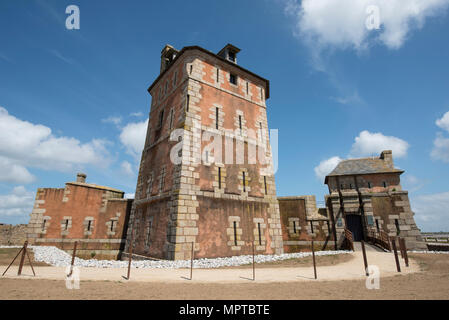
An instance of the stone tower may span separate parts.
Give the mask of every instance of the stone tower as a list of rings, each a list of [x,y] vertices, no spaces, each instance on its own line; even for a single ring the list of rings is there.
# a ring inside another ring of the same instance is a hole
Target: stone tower
[[[273,165],[267,125],[266,101],[269,97],[269,81],[237,65],[238,48],[228,43],[217,55],[198,46],[185,47],[179,51],[168,45],[162,50],[160,74],[148,90],[152,98],[146,140],[142,155],[134,201],[128,229],[126,251],[132,241],[134,254],[165,259],[189,259],[193,244],[196,258],[250,254],[254,244],[255,252],[261,254],[279,254],[283,252],[279,208],[276,196]]]

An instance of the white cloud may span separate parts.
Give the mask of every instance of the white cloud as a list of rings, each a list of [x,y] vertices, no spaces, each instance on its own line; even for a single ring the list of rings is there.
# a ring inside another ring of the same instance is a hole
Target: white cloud
[[[0,217],[9,216],[25,216],[30,214],[34,203],[34,198],[35,194],[26,190],[23,186],[18,186],[13,189],[11,193],[6,195],[0,195]]]
[[[137,117],[142,117],[143,115],[143,113],[141,112],[134,112],[130,114],[130,116]]]
[[[436,121],[436,125],[445,130],[448,132],[449,132],[449,111],[445,113],[441,119],[437,119]]]
[[[133,193],[125,193],[124,198],[127,199],[133,199],[135,198],[135,194]]]
[[[139,157],[143,149],[145,141],[147,129],[148,119],[141,122],[127,124],[122,130],[119,138],[121,142],[126,148],[128,153],[137,158]]]
[[[122,172],[126,174],[126,175],[133,176],[135,175],[135,173],[132,167],[131,163],[130,163],[127,161],[123,161],[121,164],[121,168]]]
[[[422,195],[415,198],[411,199],[411,204],[412,208],[415,213],[415,219],[419,228],[423,231],[432,232],[445,231],[449,231],[449,192],[426,195]]]
[[[106,123],[111,123],[117,126],[121,123],[122,119],[123,118],[119,117],[109,116],[109,117],[102,119],[101,118],[101,122]]]
[[[82,143],[77,139],[70,137],[58,137],[52,134],[51,129],[43,125],[30,123],[31,122],[21,120],[9,114],[5,108],[0,107],[0,156],[8,160],[18,173],[22,175],[22,179],[26,180],[27,174],[23,169],[26,167],[34,167],[49,170],[53,170],[66,171],[80,168],[85,165],[91,164],[104,166],[109,163],[109,154],[106,148],[108,141],[99,139],[94,139],[86,143]]]
[[[445,138],[441,133],[438,133],[437,136],[434,141],[434,146],[431,153],[431,157],[434,159],[438,160],[442,160],[444,162],[448,162],[449,164],[449,138]]]
[[[318,178],[323,181],[327,174],[328,174],[343,160],[339,157],[337,155],[326,160],[321,161],[319,165],[318,166],[314,168],[315,173]]]
[[[33,182],[36,178],[24,167],[15,163],[8,159],[0,156],[0,182],[5,182],[16,183],[27,184]]]
[[[357,91],[355,91],[351,94],[346,96],[334,97],[330,97],[330,99],[331,99],[339,103],[339,104],[348,105],[359,104],[357,105],[364,104],[364,103],[363,99],[360,97]]]
[[[337,0],[303,0],[299,2],[290,0],[284,8],[287,13],[295,16],[297,24],[296,33],[314,47],[320,50],[326,48],[352,48],[358,51],[365,49],[373,42],[380,43],[391,49],[398,49],[403,45],[412,31],[423,27],[426,19],[443,14],[447,8],[449,0]],[[380,30],[368,30],[366,23],[369,16],[366,11],[370,5],[378,6],[379,10]]]
[[[355,157],[358,156],[367,156],[378,155],[381,151],[386,150],[392,150],[394,158],[400,158],[406,156],[409,145],[407,142],[399,138],[392,136],[386,136],[381,133],[371,133],[365,130],[360,132],[359,136],[355,138],[355,141],[351,149],[351,156]]]

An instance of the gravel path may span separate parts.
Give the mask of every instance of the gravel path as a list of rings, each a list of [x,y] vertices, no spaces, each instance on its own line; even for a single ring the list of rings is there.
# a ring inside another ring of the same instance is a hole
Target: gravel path
[[[43,262],[56,267],[66,267],[70,265],[72,257],[62,250],[52,246],[28,246],[33,250],[36,261]],[[214,268],[234,266],[238,266],[252,263],[252,255],[243,255],[238,256],[210,259],[206,258],[194,260],[194,268]],[[190,268],[190,260],[180,260],[176,261],[162,260],[159,261],[149,260],[132,261],[132,268],[169,268],[173,269],[180,268]],[[128,261],[103,260],[91,259],[87,260],[79,258],[75,258],[75,266],[84,267],[109,268],[124,268],[128,266]],[[312,255],[312,252],[301,252],[299,253],[292,253],[277,255],[255,255],[255,263],[279,261],[295,258],[304,258]],[[349,251],[338,250],[340,251],[319,251],[315,253],[318,256],[323,256],[349,253]],[[20,248],[20,246],[0,246],[0,248]]]

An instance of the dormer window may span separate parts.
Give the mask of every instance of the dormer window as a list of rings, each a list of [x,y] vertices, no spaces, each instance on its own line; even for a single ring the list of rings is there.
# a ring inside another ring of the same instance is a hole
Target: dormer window
[[[237,53],[240,52],[240,49],[230,44],[227,44],[224,48],[220,50],[220,51],[217,55],[233,63],[237,63]]]
[[[228,51],[228,60],[229,60],[235,63],[236,61],[236,53],[232,51]]]

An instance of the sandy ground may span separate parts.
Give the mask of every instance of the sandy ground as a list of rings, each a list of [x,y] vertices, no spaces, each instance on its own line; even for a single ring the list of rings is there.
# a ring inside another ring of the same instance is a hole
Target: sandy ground
[[[348,254],[352,259],[335,265],[321,266],[317,269],[318,281],[329,281],[359,279],[365,279],[364,265],[361,251]],[[285,282],[315,281],[313,267],[308,265],[300,267],[265,267],[256,269],[256,283]],[[219,269],[194,269],[192,283],[245,283],[253,277],[252,268],[221,268]],[[132,268],[129,282],[149,282],[182,283],[190,279],[190,269],[140,269]],[[80,268],[79,277],[81,281],[121,281],[127,273],[127,268]],[[369,264],[378,266],[381,277],[393,276],[397,274],[396,266],[393,254],[382,252],[368,252]],[[32,276],[31,268],[24,268],[21,278],[26,278],[56,280],[66,280],[66,267],[42,267],[35,267],[36,277]],[[402,261],[402,274],[407,274],[419,271],[419,267],[413,260],[407,269]],[[11,278],[17,278],[17,267],[13,266],[4,277]]]
[[[401,260],[403,272],[396,273],[394,258],[392,253],[368,252],[368,260],[370,264],[378,263],[381,273],[380,290],[368,290],[365,285],[366,281],[363,271],[363,261],[360,253],[354,252],[353,258],[339,263],[327,261],[328,266],[318,266],[318,280],[313,280],[313,270],[310,266],[290,267],[268,267],[256,269],[256,281],[252,281],[252,268],[202,269],[193,269],[193,280],[187,280],[190,270],[182,269],[178,270],[132,269],[131,280],[127,281],[121,277],[126,274],[126,269],[103,269],[85,268],[81,270],[80,290],[67,290],[64,280],[64,268],[44,267],[37,267],[38,278],[30,278],[31,271],[24,267],[25,276],[18,278],[12,276],[13,272],[8,277],[0,278],[0,299],[182,299],[316,299],[449,299],[449,255],[425,254],[411,254],[411,266],[406,269]]]

